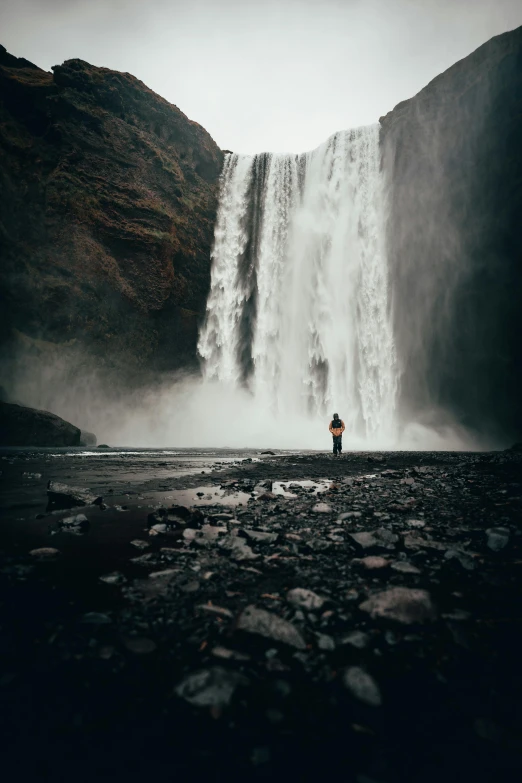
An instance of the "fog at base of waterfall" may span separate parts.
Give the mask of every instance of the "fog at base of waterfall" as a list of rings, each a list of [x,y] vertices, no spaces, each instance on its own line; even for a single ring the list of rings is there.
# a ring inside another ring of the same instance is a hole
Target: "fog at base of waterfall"
[[[323,415],[290,411],[284,414],[271,411],[269,405],[263,405],[260,399],[249,391],[224,382],[192,379],[166,386],[161,390],[150,391],[138,400],[128,401],[119,408],[119,415],[115,416],[111,406],[97,405],[95,413],[99,438],[111,445],[151,447],[237,448],[264,449],[317,450],[331,452],[332,438],[328,430],[332,412]],[[479,441],[470,433],[434,412],[433,419],[436,425],[418,422],[398,423],[394,429],[380,431],[371,436],[360,436],[348,424],[350,411],[338,410],[347,426],[343,438],[343,452],[373,450],[382,451],[411,450],[416,451],[477,450],[491,448],[495,445]]]

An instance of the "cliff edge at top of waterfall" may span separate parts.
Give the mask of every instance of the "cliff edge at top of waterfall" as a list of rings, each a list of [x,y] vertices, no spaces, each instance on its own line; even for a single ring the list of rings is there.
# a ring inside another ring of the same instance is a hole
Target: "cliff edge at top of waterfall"
[[[440,111],[447,104],[446,108],[450,111],[454,108],[453,103],[454,96],[458,94],[463,101],[466,92],[480,81],[484,81],[485,75],[489,72],[495,73],[502,65],[504,59],[511,56],[519,57],[522,46],[522,26],[512,30],[495,36],[479,47],[470,54],[454,64],[433,79],[414,96],[399,103],[391,110],[379,118],[383,130],[389,130],[396,122],[405,117],[411,120],[411,106],[420,104],[424,112],[431,102]]]
[[[204,311],[210,272],[210,253],[217,202],[218,180],[224,155],[203,128],[131,75],[96,66],[77,59],[69,60],[48,72],[0,47],[0,207],[2,215],[0,250],[3,261],[0,283],[5,296],[0,321],[0,341],[4,354],[14,355],[22,344],[38,354],[40,343],[82,347],[104,364],[170,370],[195,360],[198,316]]]

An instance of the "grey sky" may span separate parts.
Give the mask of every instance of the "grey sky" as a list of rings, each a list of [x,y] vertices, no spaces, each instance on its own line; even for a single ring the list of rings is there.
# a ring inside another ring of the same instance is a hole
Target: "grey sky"
[[[13,54],[26,57],[45,69],[74,57],[133,74],[206,128],[221,147],[241,152],[310,150],[338,129],[372,123],[398,103],[419,91],[428,81],[493,36],[522,24],[521,0],[278,0],[106,0],[0,0],[0,42]]]

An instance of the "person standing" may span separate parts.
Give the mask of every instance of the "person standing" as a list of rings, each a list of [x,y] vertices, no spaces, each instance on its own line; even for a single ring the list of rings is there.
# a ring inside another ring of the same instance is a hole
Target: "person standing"
[[[345,425],[342,419],[340,419],[338,414],[334,412],[332,421],[330,423],[329,430],[332,434],[333,438],[333,455],[341,454],[342,450],[342,434],[345,429]]]

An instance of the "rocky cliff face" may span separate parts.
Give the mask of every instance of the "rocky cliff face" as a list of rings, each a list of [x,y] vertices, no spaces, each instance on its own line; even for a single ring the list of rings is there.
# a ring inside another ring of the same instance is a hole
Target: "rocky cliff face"
[[[210,276],[210,253],[217,202],[218,181],[223,155],[207,132],[132,76],[71,59],[48,74],[27,61],[13,57],[0,46],[0,238],[2,305],[0,316],[0,338],[4,356],[16,352],[20,346],[63,345],[93,354],[103,364],[150,370],[170,370],[195,364],[198,321],[204,311]]]
[[[389,187],[388,239],[396,339],[402,370],[401,401],[403,409],[413,410],[421,417],[437,406],[450,411],[461,423],[505,440],[522,437],[522,414],[519,402],[522,377],[522,219],[522,28],[496,37],[438,77],[411,100],[405,101],[380,120],[383,164]]]

